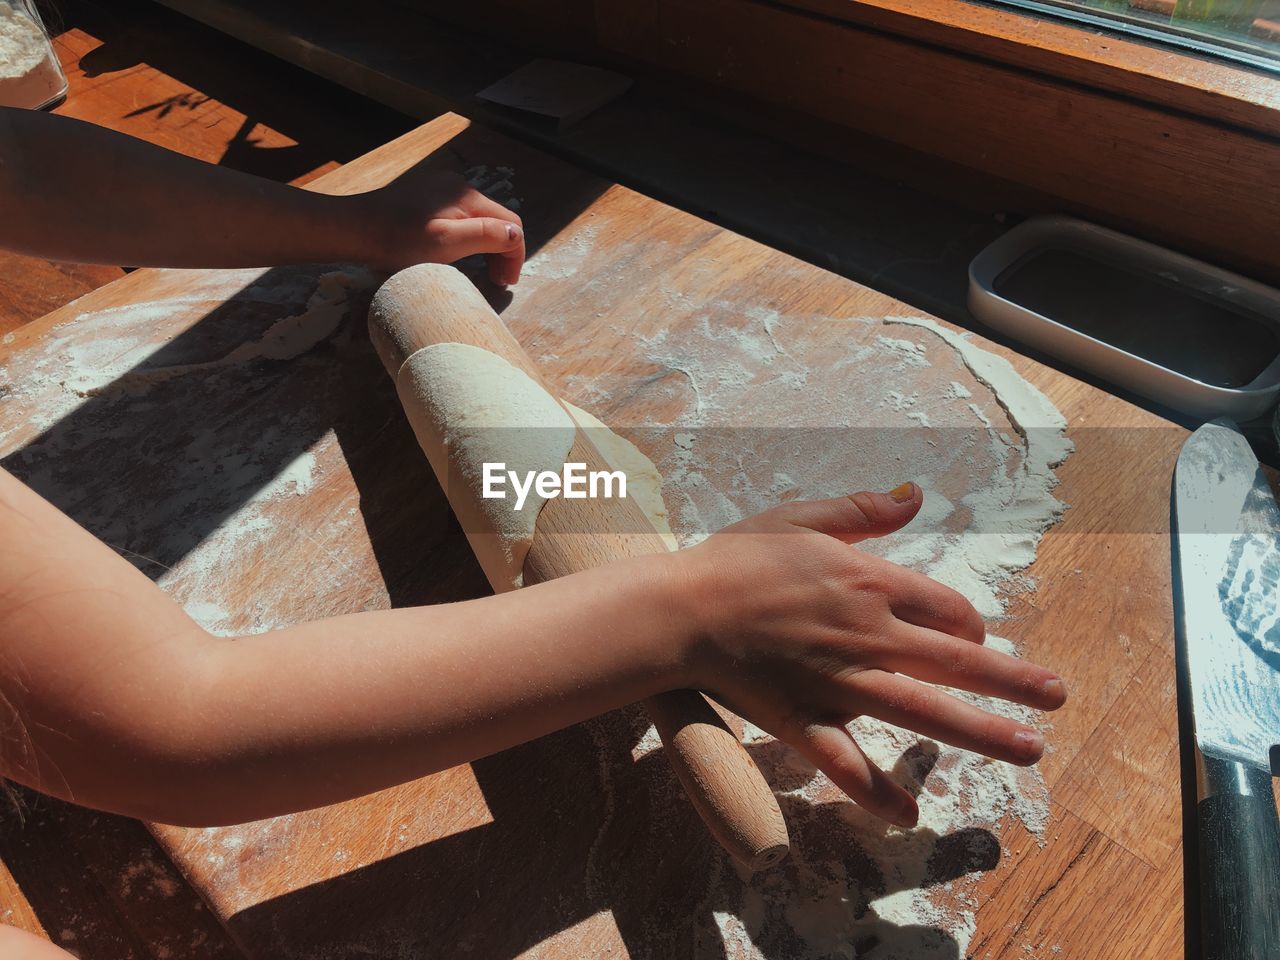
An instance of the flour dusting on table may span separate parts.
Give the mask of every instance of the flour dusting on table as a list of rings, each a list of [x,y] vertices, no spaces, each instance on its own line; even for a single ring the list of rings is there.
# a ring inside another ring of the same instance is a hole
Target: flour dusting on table
[[[15,402],[0,405],[0,452],[4,466],[66,512],[170,592],[206,629],[222,634],[256,632],[328,612],[329,590],[338,587],[350,561],[323,541],[336,539],[360,517],[355,504],[335,506],[317,535],[278,519],[291,513],[287,501],[309,494],[343,458],[331,427],[333,412],[350,403],[341,382],[354,360],[319,360],[319,349],[345,350],[346,325],[373,280],[361,267],[284,268],[267,271],[159,271],[179,294],[138,304],[86,311],[50,330],[36,346],[10,355],[0,368],[0,383]],[[311,596],[272,577],[264,553],[277,548],[308,557]],[[226,587],[251,571],[235,593]]]
[[[752,876],[730,873],[720,877],[715,923],[731,960],[784,957],[790,960],[854,960],[954,960],[967,955],[979,905],[974,889],[978,876],[997,867],[1003,855],[997,835],[1016,823],[1040,843],[1049,819],[1048,791],[1037,769],[1017,767],[921,737],[869,718],[860,718],[848,726],[867,756],[919,799],[920,821],[912,830],[891,826],[852,804],[825,776],[800,755],[747,722],[743,739],[773,785],[789,823],[793,851],[780,867]],[[952,690],[967,701],[1026,723],[1036,723],[1035,710]],[[661,746],[651,728],[634,748],[639,758]],[[1010,654],[1017,653],[1011,642],[992,635],[987,645]]]
[[[632,428],[665,454],[654,458],[663,473],[673,529],[686,547],[725,526],[789,499],[839,496],[862,489],[885,490],[912,479],[926,491],[922,513],[903,532],[859,546],[922,571],[964,593],[986,618],[1003,614],[1008,595],[1031,585],[1021,572],[1033,562],[1040,539],[1066,508],[1054,495],[1056,468],[1072,450],[1060,411],[1005,360],[925,317],[842,318],[785,315],[763,306],[711,300],[687,328],[638,329],[628,335],[655,371],[637,391],[675,426]],[[625,388],[606,373],[573,381],[569,398],[595,404]],[[835,325],[844,331],[845,348],[833,354],[829,337],[807,336],[810,327]]]
[[[627,335],[653,370],[640,388],[617,382],[609,371],[573,381],[570,396],[599,401],[627,389],[630,401],[660,411],[664,426],[629,426],[660,467],[673,528],[686,547],[720,528],[789,499],[837,496],[861,489],[886,490],[909,478],[925,489],[924,507],[914,522],[898,535],[858,545],[945,582],[964,593],[987,618],[1002,614],[1009,595],[1032,585],[1022,571],[1033,562],[1040,539],[1066,508],[1054,495],[1057,468],[1072,450],[1063,415],[1004,359],[925,317],[833,318],[784,314],[762,305],[706,301],[690,326],[649,329],[640,322]],[[1049,794],[1038,769],[1015,767],[862,717],[849,727],[869,757],[920,798],[920,824],[910,831],[889,826],[850,803],[830,781],[794,751],[747,724],[747,746],[774,786],[792,831],[792,855],[778,868],[749,878],[727,871],[713,880],[705,901],[712,904],[717,938],[729,958],[940,960],[965,957],[976,928],[976,878],[998,866],[1003,855],[999,837],[1015,825],[1039,842],[1049,819]],[[1040,723],[1036,711],[954,690],[961,698],[1026,723]],[[842,348],[832,352],[829,337],[807,336],[812,326],[834,324],[848,332]],[[661,747],[652,728],[639,737],[631,755],[639,762]],[[988,645],[1014,655],[1013,643],[991,636]]]

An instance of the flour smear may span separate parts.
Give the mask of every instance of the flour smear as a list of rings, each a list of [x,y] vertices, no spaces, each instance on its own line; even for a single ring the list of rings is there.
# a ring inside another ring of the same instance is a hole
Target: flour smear
[[[679,426],[628,429],[655,458],[665,477],[664,494],[680,542],[690,546],[722,527],[788,499],[837,496],[860,489],[886,489],[911,478],[926,490],[923,512],[904,532],[859,546],[926,573],[964,593],[988,619],[1001,616],[1010,595],[1033,586],[1024,571],[1033,562],[1040,539],[1066,508],[1054,495],[1055,470],[1073,450],[1061,412],[1006,361],[926,317],[836,318],[786,313],[725,299],[706,302],[693,324],[630,334],[652,370],[638,403],[665,411]],[[793,854],[780,868],[750,877],[727,873],[712,882],[716,940],[732,960],[862,958],[881,960],[946,960],[967,956],[976,927],[976,878],[998,866],[1003,855],[999,838],[1015,825],[1039,843],[1049,820],[1049,794],[1038,769],[1014,767],[863,717],[849,728],[869,757],[919,798],[920,824],[910,831],[892,827],[863,812],[799,755],[747,723],[746,743],[778,793],[792,831]],[[995,713],[1036,725],[1040,715],[1019,705],[952,692]],[[584,398],[616,391],[607,374],[574,384]],[[661,745],[651,729],[633,750],[637,761]],[[989,646],[1016,655],[1013,643],[991,636]],[[1023,944],[1030,956],[1042,945]]]
[[[270,271],[162,272],[182,294],[132,305],[82,311],[0,365],[0,458],[7,469],[49,499],[166,589],[200,624],[220,635],[256,632],[326,613],[324,598],[340,587],[348,563],[336,543],[359,516],[356,503],[336,505],[317,536],[290,523],[288,501],[308,494],[343,462],[330,424],[342,401],[342,361],[314,362],[320,348],[342,349],[355,303],[373,282],[367,272],[353,267],[318,271],[299,267]],[[268,575],[274,551],[316,553],[308,562],[312,596]]]
[[[648,382],[649,402],[675,410],[676,429],[636,428],[657,449],[674,529],[683,545],[692,545],[721,528],[787,500],[834,497],[862,489],[885,490],[912,479],[926,491],[923,512],[904,531],[860,547],[921,571],[965,594],[985,618],[1003,615],[1009,595],[1032,585],[1022,572],[1033,562],[1041,537],[1066,508],[1052,493],[1058,482],[1054,470],[1073,450],[1061,412],[1005,360],[927,318],[897,317],[875,320],[790,317],[764,308],[712,303],[691,329],[634,334],[640,353],[655,369]],[[849,331],[848,343],[835,354],[827,337],[805,337],[807,326],[834,323]],[[573,386],[585,398],[616,388],[580,381]]]

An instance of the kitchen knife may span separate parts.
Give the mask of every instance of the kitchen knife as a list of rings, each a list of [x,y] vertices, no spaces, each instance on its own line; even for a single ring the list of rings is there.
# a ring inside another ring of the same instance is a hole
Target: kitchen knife
[[[1231,421],[1222,419],[1203,425],[1185,442],[1175,470],[1175,586],[1178,590],[1178,641],[1188,683],[1196,752],[1202,960],[1275,960],[1280,957],[1280,831],[1270,777],[1280,771],[1280,507],[1250,446]]]

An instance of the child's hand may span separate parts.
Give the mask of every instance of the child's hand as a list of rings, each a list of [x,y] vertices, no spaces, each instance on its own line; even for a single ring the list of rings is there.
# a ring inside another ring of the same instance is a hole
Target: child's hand
[[[381,189],[358,196],[373,250],[366,259],[372,266],[392,272],[417,263],[450,263],[475,254],[486,254],[490,279],[496,284],[511,285],[518,281],[525,254],[522,222],[517,214],[480,193],[458,175],[416,167]]]
[[[893,532],[908,523],[921,508],[922,491],[908,483],[889,494],[858,493],[846,498],[785,505],[730,527],[696,547],[676,554],[676,574],[693,586],[691,616],[704,624],[691,661],[692,683],[801,752],[861,806],[894,823],[913,825],[919,815],[914,799],[865,757],[844,726],[854,717],[866,714],[970,750],[1019,764],[1035,763],[1044,749],[1040,732],[961,701],[929,684],[946,685],[1050,710],[1060,707],[1067,697],[1063,681],[1049,670],[983,647],[984,624],[972,605],[959,594],[926,577],[846,545]]]

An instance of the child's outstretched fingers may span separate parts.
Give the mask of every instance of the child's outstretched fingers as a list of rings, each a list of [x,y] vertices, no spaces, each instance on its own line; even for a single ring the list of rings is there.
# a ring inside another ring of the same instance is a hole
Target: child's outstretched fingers
[[[853,716],[870,716],[945,742],[1017,764],[1035,763],[1044,750],[1043,736],[1030,725],[980,708],[939,688],[952,687],[1044,709],[1057,709],[1066,699],[1065,685],[1053,671],[987,647],[983,619],[964,596],[930,578],[847,545],[900,530],[919,512],[924,492],[910,482],[888,493],[862,493],[822,501],[789,503],[727,529],[740,536],[715,536],[672,557],[693,605],[687,615],[701,624],[689,663],[691,686],[707,691],[731,709],[800,750],[863,808],[896,823],[914,823],[917,806],[909,794],[867,760],[841,722]]]
[[[903,623],[937,631],[976,644],[984,643],[986,636],[985,621],[970,602],[960,593],[916,571],[899,567],[895,574],[895,591],[889,599],[891,612]]]
[[[1056,710],[1066,701],[1066,685],[1055,672],[1020,658],[940,632],[901,623],[894,631],[896,641],[879,663],[881,667],[925,681],[957,688],[985,696],[997,697],[1043,710]]]
[[[848,685],[858,706],[865,714],[934,739],[997,759],[1021,765],[1029,765],[1039,760],[1044,750],[1044,736],[1037,730],[1007,717],[991,713],[956,698],[932,686],[899,675],[878,670],[870,670],[858,674],[849,680]]]
[[[867,758],[845,726],[833,723],[813,722],[801,725],[794,731],[787,731],[783,739],[822,771],[853,800],[869,812],[898,826],[913,827],[918,821],[919,811],[915,798]]]

